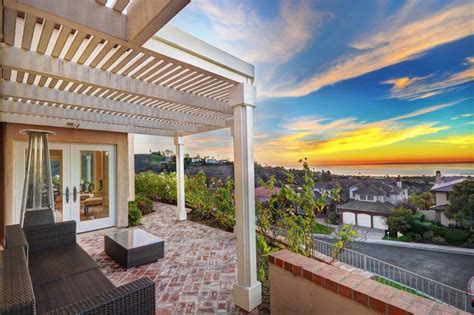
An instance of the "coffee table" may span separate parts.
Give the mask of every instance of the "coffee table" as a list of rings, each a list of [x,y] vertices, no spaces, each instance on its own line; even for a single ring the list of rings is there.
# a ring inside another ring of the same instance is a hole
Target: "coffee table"
[[[105,248],[105,252],[123,266],[128,269],[134,267],[156,261],[164,257],[164,241],[161,239],[139,228],[134,228],[115,232],[109,234],[104,236]]]

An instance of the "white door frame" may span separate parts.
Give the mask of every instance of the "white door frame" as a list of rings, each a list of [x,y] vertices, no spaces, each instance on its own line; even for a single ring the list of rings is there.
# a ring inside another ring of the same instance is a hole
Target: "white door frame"
[[[12,216],[14,224],[19,224],[21,212],[22,194],[23,190],[25,173],[26,157],[24,153],[28,147],[28,141],[14,141],[14,159],[13,194],[12,198],[13,212],[13,216]],[[66,201],[66,190],[67,186],[71,192],[71,187],[69,187],[71,180],[70,166],[71,156],[71,148],[70,144],[55,142],[49,142],[49,150],[62,150],[63,154],[62,167],[63,179],[62,177],[63,183],[62,188],[63,200],[62,205],[63,221],[71,220],[71,198],[67,204]]]
[[[75,186],[78,193],[77,195],[76,201],[72,200],[71,209],[72,219],[77,222],[77,229],[78,233],[111,227],[116,225],[116,173],[115,163],[116,158],[115,153],[115,145],[83,144],[71,144],[71,186],[73,190]],[[83,151],[104,151],[108,152],[109,160],[109,168],[108,172],[109,176],[109,217],[91,220],[81,221],[80,218],[80,192],[81,170],[81,159],[80,152]]]
[[[63,150],[63,183],[62,187],[63,199],[63,221],[72,220],[77,220],[77,232],[83,232],[100,229],[117,225],[116,218],[116,166],[115,145],[76,144],[57,142],[49,142],[49,150]],[[98,219],[80,222],[80,216],[80,151],[109,151],[109,218]],[[12,216],[14,224],[18,224],[20,220],[21,204],[22,200],[23,182],[25,174],[26,156],[21,153],[26,151],[28,146],[28,141],[14,141],[14,166],[12,205],[13,205]],[[75,204],[73,200],[73,193],[74,181],[78,192],[78,197]],[[69,203],[65,202],[67,186],[69,189]]]

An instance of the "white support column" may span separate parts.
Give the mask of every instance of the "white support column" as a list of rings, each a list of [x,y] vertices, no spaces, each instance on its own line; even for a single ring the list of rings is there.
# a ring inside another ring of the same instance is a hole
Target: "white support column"
[[[134,134],[129,133],[128,136],[128,168],[129,172],[128,181],[129,186],[128,193],[128,201],[132,201],[135,200],[135,167],[134,162],[135,164],[134,155]]]
[[[234,230],[237,237],[237,251],[238,283],[234,285],[234,303],[241,308],[249,312],[256,308],[261,302],[261,285],[257,278],[256,253],[255,210],[254,173],[253,136],[253,112],[256,102],[256,91],[255,87],[245,84],[240,84],[231,89],[229,105],[233,107],[234,118],[233,127],[234,159],[235,189],[236,219],[236,225]]]
[[[181,221],[186,220],[187,214],[185,208],[185,191],[184,160],[184,137],[176,136],[174,142],[176,146],[176,170],[177,192],[177,201],[176,220]]]

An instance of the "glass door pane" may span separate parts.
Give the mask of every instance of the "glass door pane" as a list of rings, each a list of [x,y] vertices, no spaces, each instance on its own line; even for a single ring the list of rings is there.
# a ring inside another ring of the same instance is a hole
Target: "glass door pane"
[[[87,145],[73,144],[71,151],[72,192],[73,200],[72,211],[73,219],[78,222],[78,232],[81,232],[109,227],[115,225],[115,150],[114,146],[106,145]]]
[[[53,195],[56,213],[56,222],[60,222],[64,221],[63,208],[63,201],[64,197],[63,192],[63,187],[65,187],[64,183],[63,168],[63,154],[62,150],[50,150],[50,157],[52,178],[53,190]]]
[[[108,151],[81,151],[80,152],[81,163],[80,194],[80,221],[94,220],[109,217],[109,161],[109,155]]]

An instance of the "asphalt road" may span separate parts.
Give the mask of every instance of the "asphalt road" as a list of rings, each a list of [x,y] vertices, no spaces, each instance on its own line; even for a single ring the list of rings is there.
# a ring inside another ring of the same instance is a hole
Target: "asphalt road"
[[[383,245],[360,242],[354,242],[350,248],[356,251],[360,252],[421,275],[458,289],[465,291],[467,288],[467,283],[474,274],[474,256],[439,252]]]

